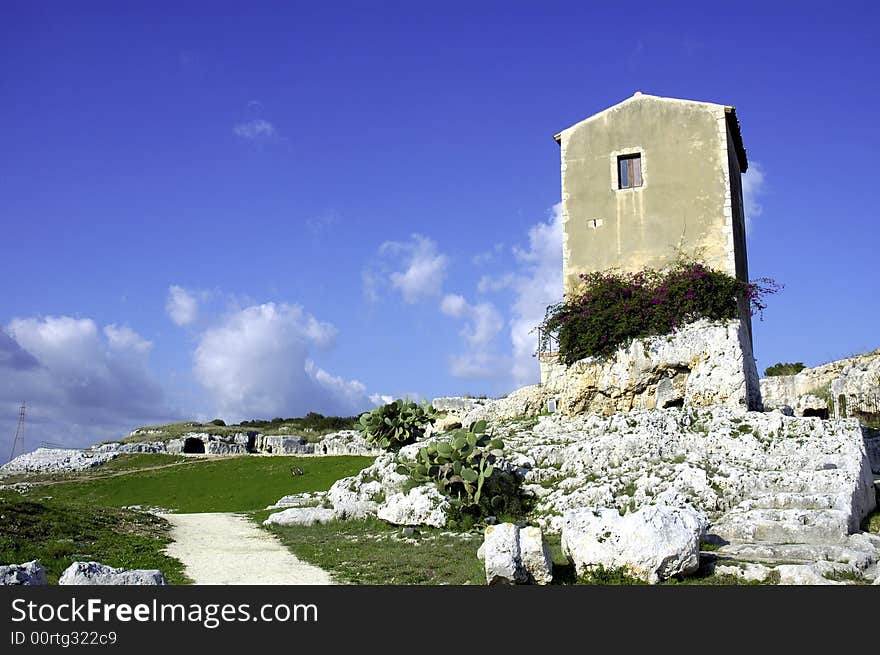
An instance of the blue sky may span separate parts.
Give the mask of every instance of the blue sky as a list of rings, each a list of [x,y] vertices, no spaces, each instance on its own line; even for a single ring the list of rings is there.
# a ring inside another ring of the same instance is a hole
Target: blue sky
[[[21,398],[31,406],[27,440],[81,445],[119,435],[141,423],[182,418],[240,418],[359,411],[381,396],[503,393],[538,379],[528,330],[559,295],[559,151],[552,134],[639,91],[736,105],[752,167],[747,179],[751,276],[771,276],[786,285],[754,330],[759,370],[779,360],[818,363],[879,347],[875,188],[878,9],[869,3],[626,3],[625,11],[612,3],[324,3],[4,2],[0,7],[0,280],[0,446],[7,455]]]

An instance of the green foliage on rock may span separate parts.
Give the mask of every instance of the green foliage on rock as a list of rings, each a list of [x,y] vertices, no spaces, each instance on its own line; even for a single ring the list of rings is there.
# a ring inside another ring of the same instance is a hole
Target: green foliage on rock
[[[409,400],[398,399],[360,416],[358,428],[368,442],[386,450],[394,450],[423,438],[427,426],[433,424],[436,419],[436,410],[428,403],[419,404]]]
[[[504,444],[502,439],[494,437],[487,432],[486,421],[480,421],[471,425],[469,429],[459,429],[449,433],[446,439],[429,443],[419,449],[415,462],[401,464],[397,472],[410,476],[415,483],[433,482],[439,491],[453,500],[454,514],[461,516],[478,517],[493,515],[520,515],[523,510],[519,487],[519,480],[511,473],[501,470],[494,464],[503,453]]]
[[[806,368],[804,362],[788,363],[782,363],[780,362],[767,368],[766,368],[764,373],[766,377],[792,375],[794,375]]]
[[[618,348],[637,338],[671,333],[686,324],[702,318],[713,320],[730,320],[739,316],[739,303],[747,304],[752,315],[761,314],[766,306],[763,297],[777,292],[782,286],[767,277],[748,283],[699,263],[683,261],[665,270],[648,269],[635,273],[597,272],[580,276],[581,286],[563,302],[548,308],[546,317],[540,328],[544,334],[556,334],[560,361],[568,365],[586,357],[611,355]]]

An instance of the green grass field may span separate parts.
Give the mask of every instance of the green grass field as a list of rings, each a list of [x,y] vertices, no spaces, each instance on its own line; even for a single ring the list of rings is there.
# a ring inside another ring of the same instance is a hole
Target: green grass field
[[[73,504],[100,507],[121,507],[135,505],[164,508],[184,513],[250,511],[261,509],[288,494],[326,490],[338,479],[355,474],[372,462],[372,457],[345,456],[331,457],[243,456],[217,460],[191,458],[185,463],[154,470],[143,470],[155,455],[140,455],[136,461],[120,462],[117,467],[141,468],[129,474],[109,477],[96,477],[98,469],[94,469],[80,480],[34,487],[24,495],[36,501],[46,497]],[[292,476],[290,470],[295,467],[302,469],[303,475]]]
[[[269,528],[297,557],[331,572],[338,581],[354,584],[400,585],[485,584],[485,574],[482,562],[477,559],[476,552],[482,542],[482,533],[470,533],[460,536],[429,528],[419,528],[414,543],[404,540],[401,527],[392,526],[377,519],[356,521],[334,522],[306,527],[274,527]]]
[[[162,550],[169,541],[170,525],[163,519],[144,512],[92,506],[75,506],[55,500],[33,501],[12,493],[0,493],[0,563],[21,563],[38,558],[46,570],[50,583],[55,584],[61,572],[74,561],[96,561],[116,567],[131,568],[160,569],[172,585],[188,583],[180,562],[163,554]]]

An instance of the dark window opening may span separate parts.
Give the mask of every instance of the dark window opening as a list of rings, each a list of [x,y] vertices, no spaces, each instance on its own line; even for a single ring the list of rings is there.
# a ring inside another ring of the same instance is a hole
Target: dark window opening
[[[621,189],[633,188],[642,186],[641,154],[634,154],[632,155],[623,155],[618,157],[618,188]]]

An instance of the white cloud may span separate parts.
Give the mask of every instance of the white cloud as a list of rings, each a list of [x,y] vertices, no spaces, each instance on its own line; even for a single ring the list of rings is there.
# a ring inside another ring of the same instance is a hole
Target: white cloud
[[[510,273],[499,275],[482,275],[478,283],[478,291],[481,293],[497,292],[506,289],[511,288],[516,278],[515,274]]]
[[[237,124],[232,128],[235,135],[241,138],[249,140],[271,140],[277,136],[277,131],[274,125],[266,120],[260,118]]]
[[[504,327],[504,318],[492,303],[486,302],[471,304],[462,295],[448,294],[442,298],[440,305],[441,312],[452,317],[464,320],[464,325],[460,333],[466,342],[466,353],[450,356],[450,373],[458,378],[481,379],[497,378],[503,369],[502,360],[496,353],[496,337]]]
[[[509,371],[509,358],[500,355],[492,352],[471,351],[463,354],[454,355],[449,358],[449,371],[453,376],[464,379],[483,380],[497,380],[507,378]]]
[[[760,198],[765,194],[765,176],[762,166],[756,162],[751,162],[747,171],[742,176],[742,189],[745,219],[746,221],[746,231],[751,232],[753,219],[760,216],[763,212],[763,207],[760,202]]]
[[[134,353],[140,356],[145,355],[149,352],[153,344],[149,341],[143,338],[133,330],[126,326],[118,326],[114,324],[106,325],[103,331],[108,342],[110,352],[129,352]]]
[[[257,417],[302,415],[312,410],[327,414],[354,414],[372,405],[365,386],[357,380],[348,381],[325,372],[314,363],[310,355],[313,350],[331,347],[337,334],[335,327],[308,314],[299,305],[267,303],[247,307],[229,315],[218,325],[205,331],[201,336],[193,358],[193,372],[196,379],[207,391],[214,402],[216,415],[231,421]]]
[[[165,308],[168,315],[175,324],[179,326],[187,325],[192,323],[196,320],[198,313],[198,302],[194,295],[184,288],[173,284],[169,289]]]
[[[448,267],[448,257],[438,251],[434,241],[420,234],[413,234],[410,240],[405,242],[388,241],[381,245],[376,258],[372,264],[364,270],[362,277],[364,293],[368,300],[374,301],[378,299],[380,289],[388,282],[393,289],[398,290],[405,302],[412,304],[441,294]]]
[[[9,422],[15,415],[18,403],[24,400],[28,406],[26,447],[29,451],[45,441],[73,446],[84,446],[107,438],[120,438],[132,428],[145,423],[173,419],[172,412],[165,406],[162,391],[148,370],[148,356],[153,344],[128,327],[111,324],[101,329],[92,318],[43,317],[13,319],[5,329],[0,329],[0,431],[0,439],[9,439],[13,428]]]
[[[477,254],[472,257],[472,263],[476,266],[481,266],[495,262],[504,252],[504,243],[498,242],[491,249]]]
[[[492,303],[486,302],[470,304],[461,295],[449,294],[442,299],[440,308],[443,313],[451,317],[467,319],[462,334],[473,348],[488,348],[504,326],[504,319]]]
[[[562,297],[562,215],[561,203],[554,206],[548,219],[532,227],[529,231],[529,245],[527,249],[515,248],[514,254],[519,264],[518,270],[509,280],[509,284],[515,295],[511,309],[510,332],[512,347],[512,358],[511,376],[516,387],[539,382],[539,366],[533,355],[536,350],[537,337],[533,329],[542,322],[547,305],[560,301]]]

